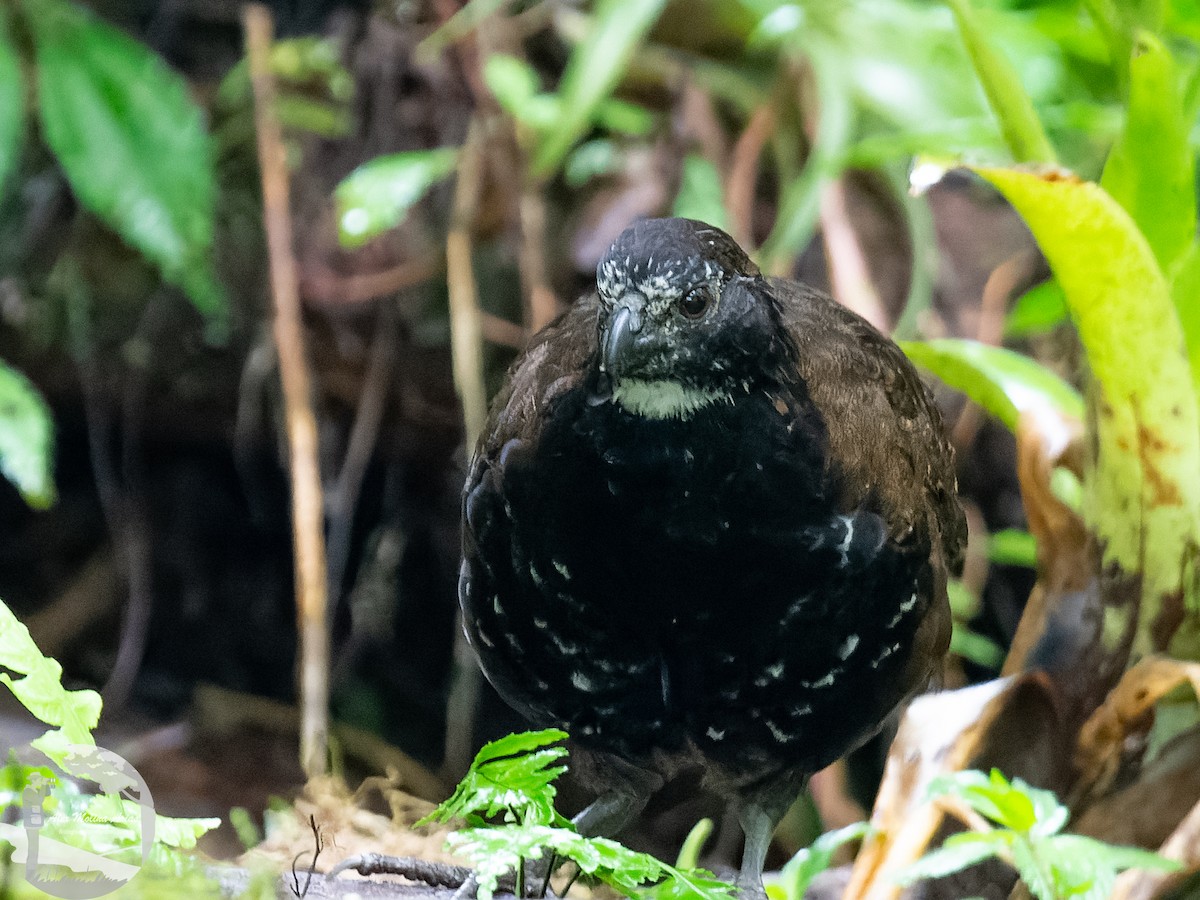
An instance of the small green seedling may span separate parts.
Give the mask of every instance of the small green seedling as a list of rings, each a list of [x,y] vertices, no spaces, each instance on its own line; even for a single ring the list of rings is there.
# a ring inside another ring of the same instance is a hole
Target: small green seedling
[[[524,884],[525,862],[540,860],[549,852],[551,862],[566,858],[576,863],[580,874],[608,885],[626,896],[656,900],[728,900],[734,896],[734,887],[702,869],[674,867],[608,839],[583,837],[554,809],[555,780],[566,771],[566,748],[556,745],[568,736],[562,731],[552,729],[511,735],[483,746],[452,796],[421,822],[445,822],[460,818],[470,826],[450,834],[448,848],[471,862],[478,880],[480,900],[491,900],[502,877],[515,871],[517,896],[526,896],[526,888],[543,887]]]
[[[1148,868],[1175,872],[1180,864],[1139,848],[1114,846],[1086,836],[1061,833],[1069,818],[1069,812],[1051,792],[1035,788],[1018,778],[1009,781],[995,768],[987,775],[978,771],[964,771],[936,778],[929,788],[930,799],[945,796],[958,798],[999,827],[951,835],[943,844],[897,874],[896,879],[906,885],[922,879],[943,877],[995,856],[1013,866],[1037,900],[1104,900],[1111,895],[1118,872],[1128,868]]]

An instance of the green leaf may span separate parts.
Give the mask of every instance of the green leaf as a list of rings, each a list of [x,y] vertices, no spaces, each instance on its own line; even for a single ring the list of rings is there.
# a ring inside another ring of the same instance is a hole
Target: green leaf
[[[821,835],[807,848],[801,850],[785,864],[781,873],[781,880],[787,900],[801,900],[812,880],[819,874],[828,868],[836,851],[846,843],[864,838],[872,830],[869,822],[858,822]]]
[[[220,338],[226,325],[227,302],[211,266],[215,193],[210,144],[199,108],[190,98],[185,82],[148,49],[74,4],[57,0],[25,0],[26,19],[33,37],[43,133],[80,201],[159,267],[165,279],[183,288],[209,325],[210,337]]]
[[[1185,867],[1179,862],[1141,848],[1108,844],[1087,836],[1072,834],[1054,836],[1048,844],[1053,850],[1055,857],[1071,858],[1075,857],[1093,860],[1095,864],[1117,871],[1134,868],[1170,872],[1180,871]]]
[[[483,73],[485,82],[501,107],[515,118],[521,119],[523,108],[540,89],[539,78],[533,67],[523,60],[510,55],[497,53],[489,56],[484,64]]]
[[[720,176],[715,166],[701,155],[693,153],[686,156],[683,163],[680,188],[676,196],[672,212],[673,216],[696,219],[723,229],[728,229],[728,218],[724,205]]]
[[[624,72],[638,45],[653,26],[665,4],[665,0],[597,0],[588,33],[572,54],[563,75],[559,92],[561,114],[556,128],[544,137],[535,155],[533,166],[534,173],[545,177],[556,170],[572,147],[592,123],[598,106],[611,92]]]
[[[991,639],[971,630],[961,622],[955,621],[952,625],[950,651],[980,666],[991,669],[999,669],[1004,661],[1005,653],[1001,646]]]
[[[961,34],[989,103],[998,121],[1002,134],[1015,161],[1049,163],[1055,162],[1055,153],[1043,129],[1030,99],[1012,65],[990,45],[984,30],[976,18],[969,0],[946,0],[953,12]]]
[[[0,11],[0,190],[4,187],[18,160],[24,123],[24,83],[18,53],[12,41],[6,11]]]
[[[989,832],[964,832],[948,836],[940,848],[929,852],[914,862],[896,872],[893,878],[899,884],[908,885],[920,880],[938,878],[960,871],[991,857],[1003,854],[1012,842],[1013,836],[1011,832],[998,830]]]
[[[53,504],[56,494],[53,478],[53,422],[50,410],[34,386],[21,374],[0,361],[0,471],[18,490],[29,505],[42,510]]]
[[[1184,335],[1166,281],[1147,242],[1126,212],[1097,185],[1061,176],[1045,177],[1005,169],[980,169],[980,174],[998,188],[1025,220],[1061,284],[1084,347],[1091,373],[1098,456],[1086,485],[1086,515],[1104,550],[1104,564],[1142,577],[1142,622],[1135,639],[1135,654],[1155,649],[1155,630],[1148,627],[1167,603],[1176,604],[1182,596],[1186,615],[1195,617],[1198,603],[1185,560],[1190,559],[1200,540],[1200,428],[1193,375],[1184,352]],[[1126,611],[1119,609],[1109,621],[1105,642],[1117,642]],[[1200,649],[1173,645],[1170,652],[1195,659]],[[1197,631],[1187,617],[1177,633],[1183,639]]]
[[[413,204],[420,200],[430,188],[453,172],[458,158],[458,150],[453,147],[431,150],[405,152],[378,157],[357,168],[339,184],[335,191],[338,211],[339,237],[343,246],[356,247],[401,222]]]
[[[154,838],[156,843],[179,849],[194,849],[200,836],[219,827],[222,819],[216,817],[202,818],[175,818],[156,814]]]
[[[1193,241],[1177,264],[1171,284],[1171,294],[1183,330],[1193,382],[1200,386],[1200,244]]]
[[[780,263],[795,256],[811,238],[819,213],[820,195],[828,179],[834,176],[841,167],[855,127],[855,111],[842,62],[832,51],[817,44],[809,49],[809,62],[813,68],[817,94],[817,105],[821,111],[820,126],[803,169],[782,188],[775,225],[759,251],[759,261],[764,270],[771,272],[782,268]]]
[[[68,691],[61,684],[62,668],[56,661],[41,654],[25,627],[4,603],[0,602],[0,667],[25,676],[16,680],[6,672],[0,672],[0,683],[6,684],[26,709],[43,722],[56,728],[33,744],[56,762],[60,762],[65,748],[73,744],[93,746],[92,732],[98,721],[101,709],[101,697],[93,690]]]
[[[566,748],[549,746],[567,738],[566,733],[556,729],[517,733],[487,744],[480,750],[452,796],[421,821],[445,822],[459,817],[479,825],[481,815],[488,818],[504,814],[507,820],[515,819],[523,825],[560,825],[566,822],[552,807],[557,792],[552,782],[566,771],[566,765],[553,765],[567,755]]]
[[[676,866],[682,869],[695,868],[698,864],[699,857],[705,845],[712,833],[714,825],[713,820],[709,818],[700,818],[692,828],[685,839],[676,860]]]
[[[1068,310],[1063,292],[1057,281],[1051,279],[1033,287],[1019,297],[1005,320],[1005,336],[1011,338],[1022,337],[1051,330],[1068,319]]]
[[[904,342],[900,345],[915,364],[929,371],[950,386],[963,392],[1014,432],[1022,415],[1029,414],[1040,418],[1064,416],[1082,420],[1084,413],[1084,404],[1078,392],[1054,373],[1027,357],[1013,351],[971,340],[947,338],[924,342]]]
[[[1100,185],[1127,211],[1144,234],[1163,272],[1171,272],[1175,263],[1194,240],[1196,228],[1195,160],[1189,139],[1189,122],[1185,121],[1176,67],[1168,49],[1154,36],[1143,31],[1136,36],[1130,70],[1128,114],[1124,128],[1105,165]]]
[[[1026,839],[1018,839],[1013,842],[1011,849],[1012,862],[1031,893],[1038,900],[1057,900],[1066,894],[1059,894],[1054,878],[1054,874],[1048,861],[1043,858],[1036,846]]]
[[[1037,539],[1029,532],[1017,529],[1004,529],[991,534],[988,545],[988,560],[994,564],[1020,566],[1031,568],[1036,567],[1037,557]]]

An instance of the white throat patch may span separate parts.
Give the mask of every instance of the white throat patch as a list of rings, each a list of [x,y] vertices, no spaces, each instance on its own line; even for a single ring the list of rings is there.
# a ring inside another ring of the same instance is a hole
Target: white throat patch
[[[731,399],[727,394],[687,387],[677,382],[668,380],[647,380],[623,378],[617,380],[612,393],[613,400],[631,413],[652,419],[689,418],[698,410],[714,402]]]

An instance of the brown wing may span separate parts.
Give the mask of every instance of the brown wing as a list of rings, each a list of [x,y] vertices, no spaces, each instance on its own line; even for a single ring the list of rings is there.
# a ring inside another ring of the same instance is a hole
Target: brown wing
[[[899,347],[860,317],[827,296],[786,279],[769,280],[779,302],[784,322],[799,351],[798,365],[813,400],[827,422],[832,454],[846,476],[844,503],[851,509],[872,495],[880,503],[894,538],[925,525],[949,572],[960,573],[967,536],[965,516],[957,500],[953,450],[946,437],[941,416],[929,391]]]
[[[597,349],[597,321],[600,304],[598,297],[593,293],[581,299],[533,337],[530,343],[510,368],[504,386],[494,399],[477,451],[475,465],[492,458],[510,439],[536,440],[545,413],[553,401],[579,383],[586,371],[586,363]]]

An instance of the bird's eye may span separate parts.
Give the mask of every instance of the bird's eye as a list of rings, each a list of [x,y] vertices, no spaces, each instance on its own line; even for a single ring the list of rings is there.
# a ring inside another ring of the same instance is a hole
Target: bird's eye
[[[681,315],[685,318],[692,320],[696,320],[704,316],[711,305],[713,298],[712,291],[706,287],[699,287],[691,290],[686,293],[677,301],[676,306]]]

